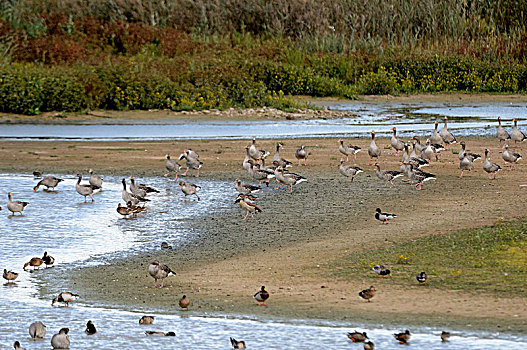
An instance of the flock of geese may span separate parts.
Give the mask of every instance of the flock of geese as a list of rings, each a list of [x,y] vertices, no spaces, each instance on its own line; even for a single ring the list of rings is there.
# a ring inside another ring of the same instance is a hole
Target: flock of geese
[[[399,170],[381,169],[379,162],[382,153],[381,148],[375,143],[375,131],[371,131],[371,141],[368,151],[370,160],[368,164],[376,166],[376,176],[388,186],[395,187],[394,180],[403,176],[419,190],[426,181],[435,180],[436,176],[420,169],[427,166],[452,144],[460,144],[459,158],[460,178],[467,171],[471,171],[476,160],[482,156],[467,150],[465,141],[458,142],[455,137],[447,128],[447,116],[443,127],[438,133],[438,124],[436,120],[432,134],[423,145],[417,136],[411,137],[409,144],[397,137],[396,127],[392,127],[393,135],[390,140],[390,144],[397,154],[402,154]],[[246,154],[242,165],[252,179],[258,182],[258,186],[242,182],[238,178],[233,183],[238,194],[235,201],[246,213],[244,220],[250,215],[254,218],[254,214],[263,211],[254,202],[258,199],[254,194],[262,190],[262,182],[269,186],[271,178],[278,183],[276,190],[286,185],[291,193],[297,184],[307,181],[305,177],[287,170],[294,164],[282,157],[280,153],[283,144],[277,142],[275,153],[269,165],[265,163],[270,152],[260,149],[254,137],[250,145],[245,146]],[[144,184],[137,184],[131,175],[128,189],[126,179],[122,179],[123,188],[122,197],[125,205],[118,204],[116,211],[124,217],[135,216],[144,210],[148,195],[160,192]],[[352,180],[363,171],[359,166],[344,165],[352,155],[355,161],[361,148],[355,145],[347,145],[340,139],[338,149],[347,159],[340,159],[339,172]],[[94,173],[93,169],[89,169],[88,183],[82,184],[82,174],[76,174],[77,180],[74,188],[87,202],[87,197],[94,201],[93,194],[102,189],[103,179]],[[148,266],[148,273],[154,280],[154,288],[158,288],[158,280],[162,280],[159,288],[163,288],[165,278],[177,274],[166,265],[155,260]],[[514,125],[510,133],[505,130],[499,117],[496,135],[500,142],[515,141],[515,143],[525,141],[526,137],[517,127],[517,121],[513,119]],[[199,155],[191,149],[185,149],[178,159],[185,160],[186,171],[180,175],[185,177],[190,170],[196,171],[195,177],[199,177],[199,172],[203,164],[199,159]],[[27,271],[28,266],[36,269],[53,266],[55,259],[45,252],[42,258],[34,257],[24,264],[23,270]],[[54,349],[62,349],[69,348],[68,328],[63,328],[50,339]],[[51,176],[44,176],[33,188],[34,193],[42,186],[48,191],[53,191],[64,180]],[[522,158],[520,154],[510,150],[506,142],[503,146],[502,158],[511,170]],[[485,149],[483,170],[488,173],[489,179],[494,179],[502,167],[488,158],[489,150]],[[193,195],[200,201],[198,193],[201,187],[191,182],[179,181],[178,186],[186,198]],[[174,173],[177,182],[182,166],[166,153],[165,178]],[[374,346],[365,333],[356,332],[348,333],[348,338],[354,342],[364,342],[364,350],[373,350]],[[22,213],[28,202],[12,200],[12,193],[9,191],[7,207],[11,214]],[[56,303],[64,303],[65,308],[80,296],[71,292],[62,292],[52,300],[52,306]],[[42,322],[33,322],[28,329],[32,339],[44,338],[46,331]],[[299,166],[306,165],[310,152],[302,145],[294,152]],[[269,297],[269,293],[264,286],[252,296],[259,305],[266,306],[265,302]],[[377,207],[374,217],[384,225],[398,215],[383,212]],[[369,302],[377,294],[374,285],[359,292],[359,296]],[[394,334],[395,339],[401,343],[408,343],[411,332],[407,331]],[[383,265],[374,265],[373,270],[381,277],[390,275],[390,270]],[[12,283],[18,278],[18,273],[4,269],[3,278]],[[152,336],[175,336],[174,332],[145,331],[145,334]],[[188,309],[191,301],[185,294],[179,301],[181,309]],[[245,349],[245,342],[230,338],[232,348]],[[89,335],[95,334],[97,331],[92,321],[88,321],[85,332]],[[423,271],[415,276],[419,283],[427,283],[427,273]],[[144,316],[139,320],[139,324],[152,324],[154,316]],[[450,333],[444,331],[441,335],[442,341],[448,341]],[[14,349],[23,349],[18,341],[14,343]],[[35,172],[35,177],[40,177],[41,173]]]

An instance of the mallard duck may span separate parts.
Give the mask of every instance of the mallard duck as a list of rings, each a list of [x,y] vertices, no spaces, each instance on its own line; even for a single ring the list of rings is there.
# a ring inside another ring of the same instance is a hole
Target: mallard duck
[[[375,218],[380,221],[383,223],[381,224],[388,224],[388,221],[397,217],[397,215],[383,212],[382,213],[380,208],[376,208]]]
[[[502,157],[505,162],[510,163],[510,170],[514,169],[514,164],[521,160],[522,158],[520,154],[512,151],[509,151],[509,147],[506,143],[503,147]]]
[[[497,163],[493,162],[490,161],[488,157],[489,150],[485,148],[485,157],[483,163],[483,169],[488,173],[489,177],[490,180],[493,172],[494,176],[494,180],[495,179],[497,172],[501,170],[501,168]]]
[[[30,266],[34,268],[32,269],[36,269],[40,267],[45,262],[41,259],[42,258],[34,257],[30,259],[30,261],[24,264],[23,269],[24,270],[26,271],[26,267]]]
[[[498,122],[499,124],[497,128],[497,133],[496,135],[499,140],[500,143],[511,138],[511,137],[507,131],[502,127],[501,118],[502,117],[498,117]]]
[[[190,299],[185,295],[183,295],[179,300],[179,304],[180,308],[184,309],[188,309],[188,308],[190,304]]]
[[[60,332],[52,336],[51,343],[53,349],[69,349],[70,343],[69,336],[68,338],[69,328],[63,328],[58,331]]]
[[[19,341],[15,341],[13,345],[14,349],[17,350],[26,350],[26,348],[22,348],[20,343]]]
[[[75,187],[77,192],[78,193],[83,196],[84,196],[85,202],[87,201],[87,196],[89,196],[92,200],[94,203],[94,199],[92,195],[95,192],[93,191],[100,188],[89,184],[83,184],[81,185],[80,183],[82,179],[82,175],[80,174],[76,174],[75,177],[79,177]]]
[[[257,301],[258,305],[258,306],[262,305],[266,306],[265,302],[269,297],[270,296],[268,292],[265,290],[265,286],[262,286],[260,290],[256,293],[254,294],[253,298]],[[260,304],[261,303],[263,304]]]
[[[166,154],[166,158],[165,167],[167,170],[168,172],[163,176],[165,177],[169,176],[169,175],[171,172],[175,172],[176,174],[176,181],[178,178],[178,176],[181,166],[180,164],[170,158],[170,154]]]
[[[246,346],[244,341],[238,341],[235,339],[231,337],[230,336],[230,341],[233,348],[234,349],[246,349]]]
[[[309,154],[308,155],[308,151],[305,149],[305,145],[303,144],[302,144],[299,149],[296,150],[295,155],[298,161],[298,166],[301,166],[301,160],[304,160],[304,164],[302,165],[306,166],[307,159]]]
[[[40,180],[37,184],[37,185],[33,187],[33,192],[36,192],[41,185],[46,187],[45,191],[49,191],[49,188],[52,188],[52,191],[55,191],[55,187],[64,179],[57,178],[52,176],[47,176]]]
[[[390,141],[391,146],[396,150],[396,154],[398,154],[404,150],[404,147],[405,143],[401,140],[396,137],[396,127],[392,127],[391,129],[393,132],[393,134]]]
[[[47,251],[45,252],[44,253],[42,259],[47,268],[49,266],[54,264],[55,260],[53,256],[48,255]]]
[[[281,157],[279,153],[280,149],[284,146],[280,143],[277,143],[276,147],[276,151],[273,157],[272,162],[277,162],[279,166],[283,167],[284,168],[288,168],[292,166],[292,162],[289,161]]]
[[[192,157],[189,150],[186,150],[180,155],[179,160],[185,159],[186,161],[186,170],[182,175],[182,176],[186,176],[189,170],[192,169],[197,170],[196,177],[199,177],[199,173],[201,168],[203,164],[204,163],[199,160],[199,158]]]
[[[96,175],[94,175],[94,170],[90,168],[89,171],[90,176],[89,180],[89,184],[93,186],[91,187],[94,187],[94,189],[98,189],[102,188],[103,182],[102,178],[100,176]]]
[[[451,335],[450,332],[444,331],[443,330],[440,336],[443,343],[444,342],[448,342]]]
[[[160,287],[158,288],[163,288],[164,283],[164,279],[171,275],[176,275],[176,273],[171,270],[167,265],[162,264],[156,259],[149,265],[148,270],[149,274],[155,279],[155,283],[154,288],[157,288],[157,279],[161,279],[162,282]]]
[[[401,171],[389,170],[382,170],[381,172],[381,169],[378,163],[375,163],[376,169],[376,174],[379,179],[384,180],[386,181],[384,187],[387,187],[388,181],[391,185],[391,187],[395,187],[394,186],[393,180],[404,175]]]
[[[123,188],[122,193],[122,198],[125,203],[126,203],[130,201],[133,205],[136,205],[140,202],[145,202],[150,201],[150,200],[138,195],[128,192],[126,186],[126,180],[122,179]]]
[[[7,207],[9,211],[11,211],[13,215],[17,212],[21,214],[22,216],[22,212],[27,205],[29,204],[28,202],[18,201],[12,201],[12,194],[10,191],[8,194],[8,202]]]
[[[401,344],[405,344],[409,341],[410,337],[410,333],[409,330],[404,331],[406,332],[396,333],[394,335],[395,339],[401,343]]]
[[[371,134],[372,139],[370,145],[368,149],[368,153],[370,157],[370,162],[367,164],[370,165],[375,157],[377,162],[381,154],[381,149],[376,145],[375,140],[375,131],[372,131]]]
[[[253,136],[252,143],[249,148],[249,153],[250,157],[256,160],[259,158],[263,158],[267,157],[270,153],[264,150],[259,149],[256,145],[256,140]]]
[[[38,171],[33,171],[33,173],[32,173],[34,177],[34,178],[38,178],[42,176],[42,173]]]
[[[360,297],[370,302],[370,299],[374,297],[376,293],[376,290],[374,286],[370,286],[369,288],[365,289],[358,293]]]
[[[134,194],[144,198],[145,197],[150,193],[159,193],[159,191],[151,187],[144,184],[140,184],[136,185],[133,176],[129,177],[131,183],[130,186],[130,192]]]
[[[171,332],[153,331],[145,331],[145,334],[148,336],[174,336],[176,335],[175,332],[169,331]]]
[[[3,274],[3,278],[7,280],[9,282],[7,283],[12,283],[12,281],[13,281],[17,278],[19,274],[15,272],[11,271],[9,271],[6,269],[4,269]]]
[[[372,269],[373,269],[373,271],[377,273],[378,277],[382,277],[389,276],[391,273],[391,271],[385,266],[381,264],[382,265],[374,265]]]
[[[46,326],[42,323],[43,322],[37,321],[30,324],[29,329],[29,333],[32,339],[44,339],[46,332]]]
[[[443,141],[442,137],[439,134],[437,130],[438,130],[438,123],[439,122],[435,121],[434,126],[434,131],[431,137],[430,138],[430,142],[433,144],[441,144]]]
[[[445,115],[444,120],[444,127],[441,129],[440,134],[440,135],[442,139],[446,146],[447,145],[457,143],[456,139],[452,134],[451,132],[447,130],[447,121],[448,119]]]
[[[522,142],[527,139],[523,132],[520,131],[517,127],[517,120],[515,119],[513,119],[514,125],[510,135],[510,138],[516,142],[514,143],[520,142]]]
[[[424,271],[420,272],[420,273],[416,275],[416,278],[419,283],[424,283],[426,282],[428,277],[425,271]]]
[[[366,332],[362,332],[353,331],[355,332],[351,332],[347,333],[347,337],[353,342],[365,342],[366,339],[368,339]]]
[[[188,195],[190,195],[194,194],[199,202],[200,198],[197,193],[197,191],[202,188],[201,187],[192,183],[187,183],[183,181],[180,181],[178,186],[184,194],[184,198],[186,199]]]
[[[170,245],[166,242],[162,242],[161,244],[161,248],[164,249],[172,249],[172,246]]]
[[[91,320],[89,320],[86,325],[85,333],[88,335],[92,335],[97,333],[96,327],[94,325]]]
[[[344,145],[344,142],[341,138],[337,141],[341,144],[339,146],[339,150],[342,154],[346,155],[346,161],[349,161],[349,156],[352,155],[354,156],[354,160],[356,160],[356,154],[362,150],[359,146],[351,145]]]
[[[256,193],[261,191],[261,187],[255,186],[248,184],[244,184],[238,179],[237,178],[234,182],[235,184],[235,188],[239,193],[246,194],[246,195],[249,194]]]
[[[344,176],[347,177],[351,177],[351,181],[353,182],[355,176],[364,171],[360,168],[355,166],[344,165],[344,159],[341,159],[339,168],[339,172]]]
[[[374,350],[374,343],[370,341],[364,343],[364,350]]]
[[[57,302],[64,302],[65,305],[63,306],[67,307],[69,306],[69,302],[73,301],[79,298],[79,295],[71,292],[61,292],[58,296],[53,299],[51,305],[52,306]]]
[[[146,208],[145,206],[141,206],[133,205],[131,201],[129,201],[125,204],[127,204],[127,208],[131,210],[134,216],[139,213],[145,210],[146,210]]]
[[[154,316],[150,316],[144,315],[146,316],[142,316],[139,321],[139,324],[144,325],[149,325],[153,323],[155,318]]]
[[[282,184],[275,188],[279,188],[285,185],[289,187],[290,191],[291,194],[292,192],[293,185],[294,185],[307,181],[307,179],[301,175],[289,172],[285,172],[283,168],[281,167],[277,167],[275,171],[275,176],[277,180]]]
[[[246,220],[249,214],[250,214],[253,219],[254,217],[253,213],[260,212],[262,212],[262,210],[252,202],[253,201],[246,196],[248,195],[240,194],[236,197],[235,203],[239,203],[240,207],[245,210],[247,211],[247,212],[243,220]]]
[[[121,215],[125,216],[125,217],[129,215],[133,214],[133,210],[127,207],[121,205],[119,202],[116,211]]]

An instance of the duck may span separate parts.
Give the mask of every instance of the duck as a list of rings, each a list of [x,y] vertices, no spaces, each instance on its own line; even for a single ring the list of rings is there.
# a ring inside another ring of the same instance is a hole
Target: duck
[[[266,306],[265,302],[269,297],[270,296],[268,292],[267,290],[266,292],[265,286],[261,286],[261,289],[257,292],[256,292],[253,297],[257,302],[259,307],[260,305]]]
[[[53,349],[69,349],[70,343],[69,336],[68,338],[69,328],[63,328],[58,331],[60,332],[52,336],[51,343]]]
[[[235,185],[235,189],[240,193],[245,194],[251,194],[256,193],[261,191],[261,187],[248,184],[244,184],[238,179],[234,180]]]
[[[190,304],[190,299],[185,295],[183,295],[179,300],[179,304],[180,308],[184,309],[188,309],[188,308]]]
[[[155,283],[154,288],[157,288],[157,280],[161,278],[161,286],[158,288],[163,288],[164,283],[164,279],[171,275],[176,275],[176,273],[171,270],[167,265],[161,263],[156,259],[148,266],[148,271],[151,277],[155,278]]]
[[[485,152],[485,157],[483,163],[483,168],[488,174],[490,180],[493,173],[494,174],[493,179],[495,179],[496,175],[501,169],[501,168],[497,163],[493,162],[490,161],[488,157],[489,150],[486,147]]]
[[[381,149],[376,145],[375,140],[375,131],[372,131],[371,133],[372,139],[370,145],[368,149],[368,153],[370,157],[370,162],[367,164],[370,165],[375,157],[377,161],[381,154]]]
[[[91,167],[88,172],[89,172],[90,175],[89,180],[89,184],[93,186],[94,188],[101,189],[103,184],[103,181],[101,177],[97,175],[94,175],[94,171]]]
[[[279,166],[283,167],[284,169],[287,168],[292,167],[292,162],[285,159],[279,156],[281,155],[279,153],[280,149],[284,146],[280,143],[277,143],[276,147],[276,151],[273,157],[272,162],[277,162]]]
[[[421,271],[423,272],[418,273],[416,276],[417,281],[420,283],[424,283],[426,282],[428,277],[425,271]]]
[[[372,269],[373,269],[373,271],[377,273],[378,277],[383,277],[388,276],[392,273],[391,272],[385,265],[380,264],[378,265],[374,265]]]
[[[37,184],[37,185],[33,187],[33,192],[36,192],[40,186],[44,186],[46,187],[45,191],[49,191],[50,188],[52,188],[52,191],[55,191],[55,187],[61,182],[64,180],[53,176],[47,176],[40,180]]]
[[[22,348],[20,343],[19,341],[15,341],[13,345],[14,349],[17,350],[26,350],[26,348]]]
[[[86,325],[85,333],[88,335],[92,335],[97,333],[97,332],[96,328],[91,320],[89,320]]]
[[[298,166],[301,166],[301,160],[304,160],[303,165],[306,166],[307,159],[309,154],[307,150],[305,149],[305,145],[303,144],[301,144],[300,148],[296,150],[295,155],[295,156],[298,161]]]
[[[44,264],[44,263],[43,259],[36,257],[32,257],[29,262],[25,263],[23,267],[23,270],[27,272],[26,267],[31,266],[34,268],[32,269],[40,268],[40,266]]]
[[[130,187],[130,189],[131,193],[135,194],[141,197],[145,197],[150,193],[160,193],[159,191],[151,187],[144,184],[140,184],[136,185],[133,176],[130,176],[129,178],[131,182]]]
[[[520,154],[512,151],[509,151],[509,147],[506,143],[503,147],[502,157],[505,162],[510,163],[510,169],[508,170],[513,170],[514,166],[514,164],[521,160],[522,158]]]
[[[175,332],[169,331],[170,332],[154,331],[145,331],[145,334],[148,336],[174,336],[176,335]]]
[[[122,198],[125,203],[130,202],[134,205],[136,205],[140,202],[145,202],[150,201],[150,200],[132,193],[128,192],[126,188],[126,181],[123,177],[122,181],[123,187],[122,194]]]
[[[370,286],[369,288],[365,289],[358,293],[360,297],[370,302],[371,299],[375,296],[376,292],[376,290],[374,286]]]
[[[391,185],[391,187],[395,187],[394,186],[393,180],[404,175],[401,171],[391,170],[383,170],[381,171],[380,165],[377,163],[375,163],[376,169],[376,174],[379,179],[384,180],[386,181],[384,187],[387,187],[388,181]]]
[[[76,174],[75,177],[78,177],[78,181],[77,181],[75,186],[76,190],[80,195],[84,196],[85,202],[87,201],[87,196],[89,196],[92,200],[94,203],[94,199],[92,195],[95,192],[93,191],[100,188],[89,184],[83,184],[81,185],[80,183],[82,179],[82,175],[80,174]]]
[[[230,341],[233,348],[234,349],[246,349],[246,346],[245,341],[238,341],[235,339],[231,337],[230,336]]]
[[[252,143],[249,148],[249,153],[250,157],[256,160],[259,158],[265,158],[270,154],[269,152],[264,150],[260,150],[256,145],[256,138],[254,137],[253,136]]]
[[[166,154],[166,158],[165,167],[168,172],[165,175],[164,173],[164,177],[168,177],[170,174],[170,173],[174,172],[176,173],[176,177],[175,179],[177,182],[179,172],[181,167],[181,165],[174,160],[171,159],[170,154]]]
[[[408,343],[409,340],[411,335],[410,334],[409,330],[404,331],[406,332],[396,333],[394,335],[395,339],[401,344],[405,344]]]
[[[434,131],[431,137],[430,138],[430,142],[434,144],[441,144],[443,141],[442,137],[440,135],[437,130],[438,130],[438,123],[439,122],[435,121],[434,126]]]
[[[140,318],[139,323],[141,325],[149,325],[153,323],[155,318],[156,317],[152,316],[145,315]]]
[[[200,201],[200,197],[198,196],[197,191],[202,188],[201,187],[195,184],[191,183],[187,183],[183,181],[180,181],[178,186],[184,194],[184,198],[186,199],[188,195],[190,195],[194,194],[197,198],[198,201]]]
[[[12,282],[17,279],[19,274],[10,270],[4,269],[3,274],[3,278],[7,280],[9,284],[10,283],[14,283]]]
[[[129,201],[126,204],[128,209],[130,209],[135,217],[136,215],[136,214],[141,212],[145,210],[146,210],[146,208],[145,206],[141,206],[133,205],[131,201]]]
[[[34,177],[34,178],[38,178],[42,176],[42,173],[38,171],[33,171],[32,173]]]
[[[199,160],[199,158],[192,157],[189,150],[186,150],[180,155],[179,160],[185,159],[186,161],[186,171],[182,174],[180,175],[185,176],[186,176],[189,170],[192,169],[197,170],[196,177],[199,177],[199,173],[201,168],[203,164],[204,163]]]
[[[57,302],[64,302],[65,305],[63,306],[67,307],[69,306],[69,302],[73,301],[79,298],[79,295],[71,292],[61,292],[58,296],[53,299],[51,305],[52,306]]]
[[[466,150],[466,145],[464,141],[461,141],[460,144],[461,145],[461,149],[458,154],[458,159],[461,160],[467,155],[471,155],[474,160],[481,158],[482,157],[478,154],[476,154]]]
[[[351,182],[353,182],[355,176],[364,171],[359,167],[355,166],[344,165],[344,159],[341,159],[340,162],[339,170],[342,175],[346,177],[351,177]]]
[[[383,223],[381,224],[388,224],[388,221],[397,217],[397,215],[383,212],[382,213],[380,208],[376,208],[375,218],[380,221]]]
[[[510,134],[510,138],[516,142],[514,143],[521,142],[522,142],[526,140],[526,137],[523,132],[520,131],[517,127],[517,120],[515,119],[513,119],[514,125],[512,130]]]
[[[161,244],[161,248],[164,249],[172,249],[172,246],[170,245],[166,242],[162,242]]]
[[[259,212],[263,211],[251,201],[247,196],[248,195],[240,194],[236,197],[235,203],[239,203],[240,207],[245,210],[247,212],[243,220],[246,220],[249,214],[250,214],[253,219],[254,217],[253,213]]]
[[[440,336],[443,343],[444,342],[448,342],[451,335],[450,332],[444,331],[443,330]]]
[[[340,143],[339,147],[339,151],[346,156],[346,161],[349,161],[349,156],[352,155],[354,156],[354,160],[356,160],[356,157],[357,153],[361,151],[361,148],[359,146],[351,145],[344,145],[344,142],[341,138],[337,141]]]
[[[351,332],[347,333],[347,337],[353,342],[365,342],[366,339],[369,339],[365,331],[361,333],[362,332],[353,331],[355,332]]]
[[[398,154],[404,150],[404,148],[405,142],[404,142],[396,137],[396,131],[397,133],[396,127],[392,127],[390,130],[394,131],[390,141],[391,146],[396,150],[396,154]]]
[[[364,350],[374,350],[374,343],[370,341],[364,343]]]
[[[46,327],[41,321],[37,321],[30,324],[29,329],[29,333],[32,339],[44,339],[46,332]]]
[[[46,266],[46,268],[54,264],[55,260],[53,256],[48,255],[47,251],[45,251],[43,255],[42,260]]]
[[[448,119],[445,115],[444,120],[444,127],[441,129],[440,134],[444,144],[447,145],[457,143],[456,139],[452,134],[447,128],[447,121]]]
[[[291,194],[292,192],[293,185],[296,185],[303,182],[307,181],[307,179],[301,175],[289,172],[285,172],[283,168],[281,167],[277,167],[275,171],[275,176],[277,180],[282,184],[275,188],[277,188],[277,189],[285,185],[289,187],[290,191]]]
[[[132,209],[121,205],[121,203],[118,203],[117,210],[116,208],[117,213],[126,217],[127,216],[133,214],[133,210]]]
[[[22,216],[22,212],[29,203],[28,202],[20,201],[12,201],[12,194],[10,191],[8,194],[8,202],[7,207],[10,212],[12,212],[13,215],[18,212]]]
[[[500,143],[505,141],[509,139],[511,139],[511,137],[507,131],[502,127],[501,117],[498,117],[498,122],[499,124],[497,128],[497,132],[496,135],[499,140]]]
[[[479,159],[470,154],[467,154],[460,162],[460,168],[461,172],[460,177],[461,179],[465,170],[470,172],[473,168],[473,164],[474,160]]]

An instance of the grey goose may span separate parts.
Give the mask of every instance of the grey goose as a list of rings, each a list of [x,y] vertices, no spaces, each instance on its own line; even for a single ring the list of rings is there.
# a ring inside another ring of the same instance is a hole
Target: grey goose
[[[200,198],[197,193],[197,191],[202,188],[201,187],[195,184],[182,181],[180,181],[178,187],[180,188],[184,195],[184,199],[186,199],[188,195],[192,195],[192,194],[196,196],[199,202]]]
[[[379,163],[375,163],[376,169],[376,174],[379,179],[386,181],[385,183],[385,187],[387,187],[388,181],[391,185],[391,187],[395,187],[394,186],[393,180],[399,177],[403,176],[403,174],[401,171],[391,170],[381,170]]]
[[[68,338],[69,328],[61,328],[58,334],[54,334],[51,340],[51,344],[54,350],[55,349],[69,349],[70,343],[69,336]]]
[[[29,335],[30,335],[32,339],[44,339],[46,332],[46,327],[41,321],[37,321],[30,324],[29,329]]]
[[[447,128],[447,121],[448,119],[445,115],[444,120],[444,127],[441,129],[440,134],[441,137],[445,145],[453,144],[457,142],[455,137],[452,134]]]
[[[503,142],[506,140],[510,139],[511,137],[507,131],[502,127],[501,117],[498,117],[498,122],[499,124],[497,128],[497,132],[496,135],[499,140],[499,142]]]
[[[522,142],[527,139],[523,132],[520,131],[517,126],[517,120],[515,119],[513,119],[514,125],[512,130],[510,134],[510,138],[515,141],[516,144],[518,142]]]
[[[80,184],[80,183],[82,179],[82,175],[80,174],[76,174],[75,177],[78,177],[78,181],[77,181],[75,186],[76,190],[80,195],[84,196],[84,201],[86,202],[88,195],[92,200],[94,203],[94,199],[92,195],[94,192],[94,190],[98,189],[101,187],[90,185],[92,184]]]
[[[94,170],[90,168],[89,171],[90,176],[89,180],[89,184],[93,186],[98,188],[102,188],[103,182],[102,178],[100,176],[96,175],[94,175]]]
[[[277,162],[279,166],[283,167],[284,169],[292,166],[292,162],[289,161],[281,157],[279,151],[280,153],[280,148],[284,147],[283,146],[281,143],[277,143],[276,147],[276,151],[273,157],[272,162]],[[262,156],[262,160],[264,159]]]
[[[509,150],[509,147],[506,143],[503,147],[502,158],[505,162],[510,163],[510,169],[508,170],[512,170],[514,168],[514,164],[521,160],[522,158],[520,154]]]
[[[396,127],[392,127],[391,129],[393,132],[393,134],[390,141],[391,146],[396,150],[396,154],[398,154],[404,150],[405,143],[401,140],[397,138],[396,133],[397,132]]]
[[[248,163],[250,164],[250,168],[249,173],[254,180],[259,181],[259,186],[261,186],[261,182],[262,180],[266,180],[267,186],[268,184],[270,179],[275,177],[275,173],[276,172],[265,169],[260,168],[251,158]]]
[[[338,140],[339,144],[339,151],[346,156],[346,161],[349,161],[349,156],[353,154],[355,161],[356,159],[356,154],[362,150],[359,146],[348,144],[350,145],[344,145],[344,141],[341,139]]]
[[[53,191],[55,191],[55,187],[61,182],[64,180],[53,176],[47,176],[40,180],[37,184],[37,185],[33,187],[33,192],[36,192],[40,186],[44,186],[46,187],[45,191],[49,191],[50,187]]]
[[[494,174],[493,178],[495,179],[497,172],[501,170],[501,168],[497,163],[493,162],[492,163],[488,157],[489,150],[485,148],[485,157],[483,163],[483,168],[488,174],[490,180],[493,173]]]
[[[249,154],[249,146],[245,146],[246,154],[246,155],[243,161],[242,166],[245,170],[249,172],[250,170],[251,165],[250,165],[249,161],[251,158]]]
[[[126,181],[123,177],[122,181],[123,187],[122,194],[122,198],[125,203],[130,202],[133,204],[131,205],[136,205],[140,202],[145,202],[150,200],[132,193],[128,192],[126,186]]]
[[[275,171],[275,176],[277,180],[282,184],[275,188],[277,188],[277,189],[285,185],[289,187],[290,191],[290,193],[292,193],[292,189],[294,185],[307,181],[307,179],[301,175],[289,172],[287,172],[281,167],[277,167]]]
[[[381,155],[381,149],[376,145],[375,140],[375,131],[372,131],[371,133],[372,139],[370,145],[368,149],[368,153],[370,157],[370,162],[367,164],[370,165],[373,160],[373,158],[377,158],[375,159],[378,160],[380,155]]]
[[[132,175],[129,178],[131,182],[130,187],[130,191],[134,194],[144,197],[150,193],[159,193],[159,191],[154,188],[151,187],[144,184],[135,184],[135,180]]]
[[[180,175],[185,176],[187,176],[186,175],[190,169],[197,170],[196,177],[199,177],[199,172],[203,164],[204,163],[199,160],[199,158],[192,157],[190,151],[186,150],[180,155],[179,160],[185,159],[186,161],[186,171],[182,174]]]
[[[473,156],[471,157],[475,159],[474,160],[481,158],[481,156],[477,154],[471,152],[467,150],[466,149],[466,145],[464,141],[460,141],[461,149],[458,154],[458,159],[461,160],[467,155]]]
[[[13,201],[12,198],[12,194],[10,191],[8,194],[8,200],[7,207],[10,212],[12,212],[13,215],[18,212],[22,216],[22,212],[27,205],[29,204],[28,202],[20,201]]]
[[[164,173],[164,177],[170,176],[169,175],[170,173],[175,172],[176,174],[176,180],[178,179],[178,175],[181,167],[181,165],[174,160],[171,159],[170,154],[166,154],[166,158],[165,167],[168,172],[165,175]]]
[[[259,158],[263,158],[267,157],[270,153],[269,152],[264,150],[260,150],[256,145],[256,138],[253,137],[252,142],[252,143],[249,148],[249,153],[250,157],[256,160]]]
[[[302,165],[301,164],[301,160],[304,160],[304,165],[305,167],[308,156],[309,155],[307,149],[306,151],[305,146],[306,145],[302,144],[299,149],[296,150],[295,155],[298,161],[298,166]]]
[[[261,187],[251,185],[242,183],[241,180],[237,179],[233,182],[235,183],[235,188],[239,193],[247,195],[248,194],[256,193],[260,191],[261,191]]]
[[[157,280],[161,279],[161,286],[158,288],[163,288],[164,283],[164,279],[171,275],[176,275],[176,273],[171,270],[167,265],[161,263],[156,259],[148,266],[148,271],[151,277],[153,277],[155,281],[154,288],[157,288]]]
[[[431,137],[430,138],[430,142],[433,144],[441,144],[443,141],[442,137],[440,135],[437,130],[438,130],[438,123],[439,122],[435,121],[434,126],[434,131]]]
[[[341,159],[339,168],[339,172],[344,176],[347,177],[351,177],[351,181],[353,182],[355,176],[364,171],[359,167],[355,166],[344,165],[344,159]]]

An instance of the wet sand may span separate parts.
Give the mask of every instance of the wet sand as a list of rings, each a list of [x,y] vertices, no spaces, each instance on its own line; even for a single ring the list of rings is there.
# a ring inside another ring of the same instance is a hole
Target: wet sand
[[[257,203],[263,210],[255,219],[241,220],[245,213],[234,203],[231,211],[211,214],[203,218],[189,220],[187,224],[196,232],[196,238],[175,246],[173,250],[160,250],[159,245],[163,237],[152,243],[152,251],[104,266],[81,268],[62,280],[63,288],[78,291],[86,303],[135,309],[139,307],[177,310],[177,301],[183,293],[192,299],[191,311],[199,313],[255,314],[283,318],[316,318],[357,322],[400,323],[524,332],[527,319],[527,300],[515,296],[422,288],[410,282],[407,287],[393,284],[386,278],[375,283],[379,293],[369,304],[356,295],[370,284],[369,279],[340,279],[333,276],[335,264],[350,253],[414,239],[426,235],[452,232],[464,228],[475,227],[524,216],[527,196],[527,177],[521,163],[515,171],[502,170],[495,181],[488,180],[478,160],[473,172],[460,180],[457,155],[449,151],[442,153],[440,161],[425,170],[438,175],[438,181],[425,183],[422,192],[397,180],[395,188],[385,188],[368,163],[367,150],[370,140],[365,138],[346,140],[363,148],[356,163],[366,171],[352,182],[338,173],[340,155],[336,138],[321,139],[286,140],[281,156],[293,161],[296,148],[303,142],[311,153],[307,166],[295,166],[292,170],[307,177],[309,182],[296,185],[291,195],[286,189],[265,191]],[[74,173],[94,168],[97,173],[143,176],[162,176],[167,151],[177,158],[183,148],[191,148],[199,153],[204,165],[201,173],[203,177],[232,181],[237,178],[249,183],[249,177],[241,166],[248,140],[145,142],[0,142],[0,171],[30,173],[35,170],[45,173]],[[177,271],[177,276],[168,278],[162,290],[152,289],[153,281],[146,268],[155,257]],[[495,138],[465,138],[469,150],[482,154],[485,147],[491,148],[491,159],[502,165],[500,146]],[[390,139],[382,138],[377,141],[383,152],[380,161],[383,168],[398,169],[400,156],[386,148]],[[381,225],[372,217],[376,206],[400,215],[388,225]],[[267,307],[257,307],[251,296],[264,284],[271,294]],[[273,153],[276,140],[261,140],[257,144]],[[525,154],[527,149],[524,145],[514,149]]]

